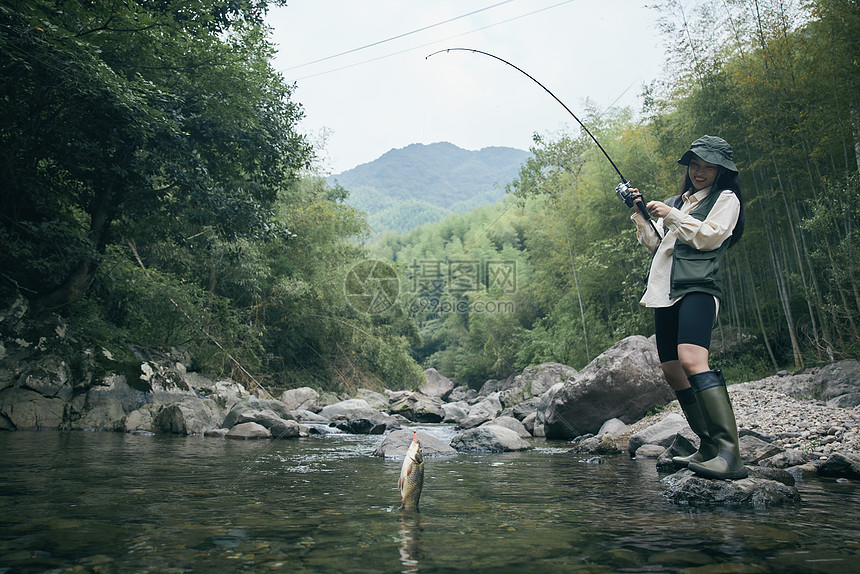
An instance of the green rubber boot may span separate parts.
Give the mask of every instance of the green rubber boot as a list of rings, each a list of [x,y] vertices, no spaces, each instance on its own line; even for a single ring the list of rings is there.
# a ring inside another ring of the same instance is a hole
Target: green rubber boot
[[[719,449],[715,442],[711,440],[705,420],[700,408],[693,389],[689,388],[675,393],[690,428],[700,439],[698,450],[689,456],[676,456],[672,458],[673,462],[679,466],[686,467],[691,462],[701,463],[717,456]]]
[[[718,454],[714,458],[701,462],[690,462],[687,467],[702,477],[717,479],[738,479],[748,477],[748,472],[741,462],[739,450],[739,440],[736,422],[723,376],[719,370],[710,370],[688,377],[696,394],[696,398],[707,427],[709,435],[718,448]]]

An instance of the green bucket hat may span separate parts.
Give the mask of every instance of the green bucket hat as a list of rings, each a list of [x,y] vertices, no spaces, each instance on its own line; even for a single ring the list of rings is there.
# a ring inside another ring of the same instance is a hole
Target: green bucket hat
[[[706,162],[716,164],[736,173],[738,170],[732,159],[733,153],[732,147],[723,139],[715,136],[705,135],[691,143],[690,149],[678,160],[679,164],[687,166],[690,162],[692,155],[696,155]]]

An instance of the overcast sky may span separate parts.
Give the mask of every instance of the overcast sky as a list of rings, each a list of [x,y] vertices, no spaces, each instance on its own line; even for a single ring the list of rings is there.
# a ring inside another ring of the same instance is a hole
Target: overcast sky
[[[516,65],[542,83],[582,119],[586,98],[602,110],[613,105],[641,109],[641,86],[661,76],[665,58],[656,26],[657,14],[642,2],[630,0],[363,0],[288,0],[287,7],[271,9],[269,19],[279,51],[274,64],[297,87],[293,98],[304,106],[305,116],[300,128],[316,145],[324,141],[322,167],[329,173],[338,173],[375,159],[391,149],[418,143],[450,142],[465,149],[475,150],[491,146],[507,146],[528,150],[535,132],[550,135],[572,130],[576,122],[539,86],[514,69],[487,56],[466,52],[430,53],[447,48],[464,47],[489,52]]]

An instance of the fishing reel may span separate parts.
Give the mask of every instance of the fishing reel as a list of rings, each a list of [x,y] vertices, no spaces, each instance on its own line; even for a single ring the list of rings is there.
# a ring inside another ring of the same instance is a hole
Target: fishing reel
[[[619,183],[615,190],[618,197],[630,208],[635,208],[637,199],[642,199],[642,194],[630,186],[629,182],[624,181],[624,182]]]
[[[637,208],[646,219],[657,236],[662,239],[661,235],[654,224],[646,208],[643,196],[639,191],[634,188],[625,180],[616,186],[616,195],[630,208]]]

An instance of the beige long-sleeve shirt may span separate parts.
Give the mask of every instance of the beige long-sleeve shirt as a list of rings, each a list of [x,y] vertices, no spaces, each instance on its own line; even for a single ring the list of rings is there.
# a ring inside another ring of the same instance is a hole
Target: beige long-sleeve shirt
[[[648,248],[653,254],[646,291],[639,303],[646,307],[669,307],[679,300],[669,298],[674,247],[677,239],[700,251],[710,251],[718,248],[730,237],[739,217],[740,203],[735,194],[728,190],[723,191],[704,221],[700,221],[689,214],[696,204],[708,195],[710,187],[691,194],[688,190],[683,196],[684,200],[680,209],[672,208],[665,218],[658,219],[655,225],[659,230],[665,226],[668,230],[661,241],[642,214],[635,210],[631,218],[637,227],[637,237],[640,243]],[[715,297],[718,309],[720,301]]]

